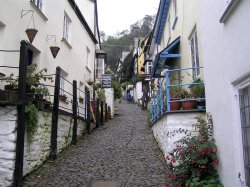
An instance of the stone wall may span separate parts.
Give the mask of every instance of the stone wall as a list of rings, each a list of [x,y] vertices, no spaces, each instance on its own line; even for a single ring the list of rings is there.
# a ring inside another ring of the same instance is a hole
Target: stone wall
[[[16,107],[12,106],[7,106],[9,107],[0,107],[0,159],[0,186],[10,186],[12,182],[15,164],[15,150],[16,144],[15,146],[16,138],[16,126],[17,112]]]
[[[0,107],[0,129],[1,127],[0,136],[0,186],[10,186],[12,182],[13,178],[14,168],[15,164],[16,132],[16,122],[17,114],[16,107]],[[41,112],[40,110],[39,114],[38,125],[33,139],[31,143],[27,143],[27,137],[25,137],[24,164],[23,171],[23,175],[26,175],[38,167],[49,157],[50,151],[50,138],[51,134],[52,112]],[[59,153],[66,147],[71,143],[72,138],[73,124],[73,120],[71,116],[59,115],[58,124],[57,153]],[[78,119],[78,124],[77,133],[78,137],[84,134],[86,127],[86,123]]]
[[[41,165],[48,157],[50,153],[50,142],[51,130],[52,118],[52,114],[48,112],[39,112],[39,118],[38,127],[34,136],[34,141],[30,144],[28,144],[26,138],[25,145],[24,168],[24,175],[28,174],[29,173]],[[66,147],[71,144],[73,128],[73,120],[71,116],[69,116],[59,115],[58,122],[57,153],[59,153]],[[86,128],[86,124],[80,120],[78,120],[78,130],[77,135],[79,136],[83,134]]]
[[[155,138],[163,152],[164,156],[166,156],[168,152],[169,152],[175,148],[175,142],[183,137],[184,135],[183,133],[179,134],[178,133],[174,136],[168,136],[168,132],[172,132],[181,128],[184,129],[190,130],[190,131],[194,130],[192,126],[192,125],[197,123],[196,117],[199,116],[205,117],[205,113],[193,112],[187,112],[183,113],[172,113],[166,114],[160,119],[156,122],[152,128]]]

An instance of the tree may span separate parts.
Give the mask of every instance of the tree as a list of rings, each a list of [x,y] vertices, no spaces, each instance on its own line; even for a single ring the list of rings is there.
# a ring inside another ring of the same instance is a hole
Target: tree
[[[140,34],[140,37],[144,37],[152,30],[155,18],[155,16],[152,16],[146,15],[143,19],[136,22],[130,26],[130,31],[126,30],[116,34],[115,36],[108,36],[107,38],[104,32],[101,33],[101,38],[105,38],[102,41],[102,48],[107,54],[107,64],[111,69],[111,70],[115,72],[121,56],[122,51],[131,51],[133,46],[134,46],[134,38],[139,36]],[[130,71],[133,67],[129,67],[131,68]],[[136,29],[132,28],[137,28],[137,31]],[[126,72],[130,72],[128,71],[126,70]],[[125,77],[127,76],[126,74]]]

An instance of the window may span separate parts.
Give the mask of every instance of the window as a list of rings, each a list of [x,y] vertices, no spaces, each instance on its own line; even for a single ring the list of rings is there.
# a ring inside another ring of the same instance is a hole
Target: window
[[[152,68],[152,62],[150,61],[147,62],[146,70],[146,74],[151,74]]]
[[[225,2],[225,8],[223,12],[222,17],[220,19],[220,23],[225,23],[232,13],[236,6],[240,0],[224,0]]]
[[[65,80],[68,75],[65,71],[61,69],[61,73],[60,84],[60,89],[61,87],[60,91],[60,95],[65,95],[65,91],[64,93],[65,87]]]
[[[87,55],[86,60],[87,64],[85,65],[89,66],[90,62],[90,52],[91,52],[89,48],[87,47],[86,46]]]
[[[198,67],[199,67],[199,59],[198,44],[197,31],[194,31],[190,38],[191,50],[192,63],[192,67],[196,69],[193,69],[193,77],[197,77],[200,73],[200,71]]]
[[[173,0],[173,5],[175,18],[173,23],[172,30],[176,29],[175,28],[176,22],[177,24],[178,16],[178,6],[177,8],[178,4],[177,6],[177,0]]]
[[[177,0],[173,0],[174,12],[175,17],[177,17],[178,12],[177,5]]]
[[[70,33],[70,25],[71,21],[68,15],[65,13],[64,16],[64,25],[63,34],[63,38],[67,41],[69,41]]]
[[[241,119],[242,137],[243,146],[244,164],[245,168],[246,184],[248,186],[250,186],[250,86],[247,87],[239,91],[240,98],[240,113]]]
[[[34,4],[41,10],[42,10],[42,3],[43,5],[42,0],[33,0]]]

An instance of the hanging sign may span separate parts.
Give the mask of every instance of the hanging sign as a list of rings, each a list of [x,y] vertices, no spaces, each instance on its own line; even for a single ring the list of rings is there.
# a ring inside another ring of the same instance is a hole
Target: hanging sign
[[[111,88],[112,86],[112,75],[110,74],[103,74],[101,77],[101,82],[102,88]]]

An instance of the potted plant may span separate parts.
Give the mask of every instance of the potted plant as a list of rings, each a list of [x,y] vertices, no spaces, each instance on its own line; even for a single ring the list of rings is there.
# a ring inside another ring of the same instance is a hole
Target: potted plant
[[[205,89],[203,81],[201,79],[195,78],[193,82],[194,83],[202,83],[200,84],[195,84],[190,86],[190,89],[195,99],[196,98],[198,99],[197,102],[197,108],[200,109],[205,109],[205,104],[206,106],[205,100],[201,100],[201,99],[199,101],[199,97],[200,98],[205,98]]]
[[[195,109],[197,105],[197,101],[195,100],[190,100],[193,99],[193,95],[186,90],[182,90],[181,97],[181,98],[185,100],[181,102],[183,103],[181,105],[183,110],[190,110]]]
[[[53,57],[56,58],[57,55],[60,49],[60,47],[56,46],[50,46],[50,49]]]
[[[17,93],[18,89],[17,81],[18,80],[14,79],[14,74],[12,73],[7,77],[5,77],[5,82],[9,84],[4,85],[4,90],[6,90],[2,92],[1,96],[1,100],[5,101],[7,100],[13,102],[17,102],[18,98],[18,91]]]
[[[182,88],[179,86],[175,86],[177,87],[171,87],[170,90],[170,101],[181,100],[181,98]],[[181,106],[181,102],[170,102],[170,110],[180,110]]]
[[[32,43],[38,31],[37,29],[33,28],[27,28],[25,32],[26,32],[27,35],[30,42],[31,43]]]
[[[79,98],[79,102],[82,103],[84,102],[84,98],[80,96]]]
[[[63,95],[59,95],[59,99],[64,102],[66,102],[67,98],[66,94],[61,94]]]
[[[87,81],[88,85],[91,85],[89,86],[93,85],[93,81],[90,79],[88,80]]]

